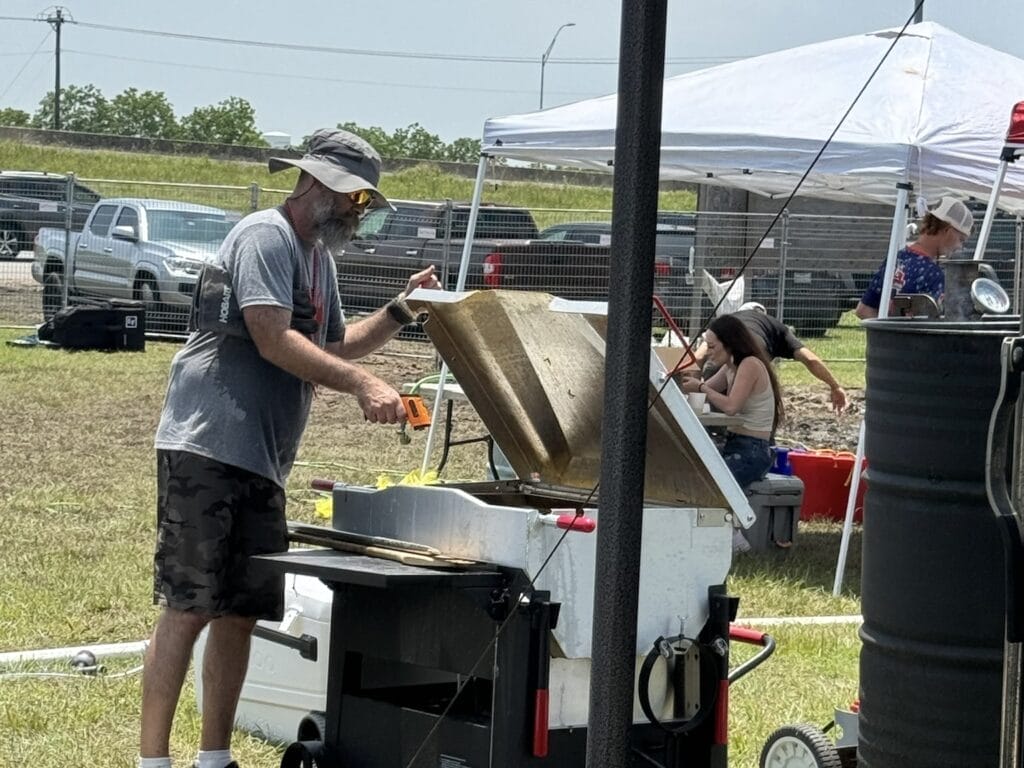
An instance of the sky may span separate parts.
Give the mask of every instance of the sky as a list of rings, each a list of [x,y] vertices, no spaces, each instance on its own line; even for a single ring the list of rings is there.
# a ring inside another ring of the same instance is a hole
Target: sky
[[[303,0],[296,2],[260,0],[67,0],[66,12],[75,22],[62,26],[62,85],[96,85],[109,99],[130,87],[164,92],[179,116],[235,95],[252,103],[260,132],[283,132],[297,141],[315,129],[345,122],[392,131],[416,123],[449,142],[461,137],[480,138],[486,118],[535,111],[540,105],[541,56],[559,33],[544,70],[544,107],[551,107],[615,92],[622,4],[617,0],[461,0],[390,0],[386,3]],[[666,77],[803,44],[902,25],[914,10],[913,0],[670,0],[666,36]],[[35,112],[43,96],[53,88],[55,35],[44,19],[55,6],[36,0],[0,0],[0,106]],[[975,41],[1024,59],[1024,3],[1017,0],[924,0],[924,17]],[[291,46],[286,48],[183,39],[178,34]],[[333,48],[329,51],[296,50],[294,46]]]

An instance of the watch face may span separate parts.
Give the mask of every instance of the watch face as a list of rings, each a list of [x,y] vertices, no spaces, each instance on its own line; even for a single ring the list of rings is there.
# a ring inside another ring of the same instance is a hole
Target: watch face
[[[976,278],[971,285],[971,296],[975,307],[980,313],[997,314],[1005,314],[1010,308],[1010,300],[1005,290],[996,282],[988,278]]]

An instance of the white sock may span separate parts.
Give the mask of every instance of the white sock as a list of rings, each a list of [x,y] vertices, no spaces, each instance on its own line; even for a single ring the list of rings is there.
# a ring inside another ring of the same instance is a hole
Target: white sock
[[[198,751],[195,768],[226,768],[233,760],[230,749],[218,750]]]
[[[172,764],[170,757],[165,757],[147,758],[139,757],[138,762],[138,768],[171,768]]]

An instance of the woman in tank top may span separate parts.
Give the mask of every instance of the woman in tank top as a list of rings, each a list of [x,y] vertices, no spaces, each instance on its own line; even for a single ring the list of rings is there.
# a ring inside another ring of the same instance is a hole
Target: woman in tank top
[[[706,381],[695,378],[684,379],[683,391],[706,393],[708,403],[725,414],[741,416],[743,422],[728,429],[721,451],[727,465],[741,487],[745,488],[755,481],[763,478],[773,462],[769,442],[783,414],[780,388],[774,372],[759,343],[742,322],[731,314],[713,319],[705,336],[708,349],[708,360],[718,366],[717,372]]]

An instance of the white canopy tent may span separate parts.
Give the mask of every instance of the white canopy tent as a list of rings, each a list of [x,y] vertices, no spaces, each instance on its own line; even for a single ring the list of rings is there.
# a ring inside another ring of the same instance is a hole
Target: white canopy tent
[[[896,254],[903,244],[907,201],[911,188],[931,202],[944,195],[988,199],[999,170],[1005,171],[999,207],[1024,214],[1024,168],[999,166],[1012,105],[1024,98],[1024,61],[974,42],[932,22],[908,26],[802,185],[798,194],[841,201],[895,205],[883,294],[891,290]],[[788,198],[897,36],[899,29],[888,29],[790,49],[665,79],[659,173],[662,179],[735,187],[774,198]],[[486,120],[482,153],[468,226],[473,231],[489,156],[613,172],[618,97],[614,94],[541,111]],[[857,481],[852,484],[834,590],[840,590],[852,520]],[[472,242],[467,238],[457,288],[463,288]],[[862,461],[864,427],[862,421],[855,467]],[[884,301],[879,314],[884,317],[888,309]]]
[[[969,40],[937,24],[930,22],[909,26],[801,188],[802,195],[847,201],[894,204],[896,182],[906,180],[930,200],[946,194],[987,199],[995,174],[1012,104],[1024,97],[1024,61]],[[737,187],[772,197],[788,196],[890,45],[899,30],[891,29],[798,47],[665,79],[660,178]],[[613,162],[617,98],[614,94],[538,112],[490,119],[484,124],[483,151],[486,155],[609,171]],[[1024,212],[1024,169],[1010,169],[1000,205],[1013,212]]]

